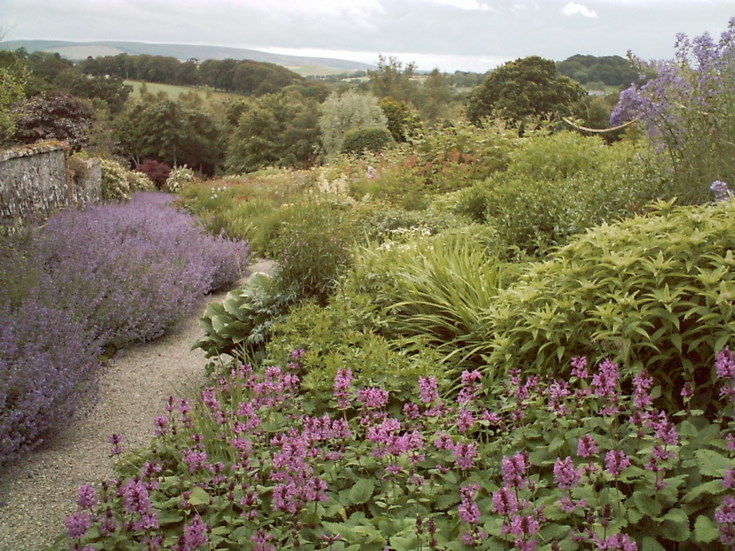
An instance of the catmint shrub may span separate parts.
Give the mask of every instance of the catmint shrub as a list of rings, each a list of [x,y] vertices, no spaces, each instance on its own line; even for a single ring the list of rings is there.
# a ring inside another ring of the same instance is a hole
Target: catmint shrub
[[[38,446],[46,436],[67,423],[78,407],[81,397],[90,395],[95,389],[95,372],[98,366],[99,351],[95,341],[84,326],[73,318],[72,314],[57,307],[43,304],[36,297],[29,297],[14,308],[7,302],[0,306],[0,466]]]
[[[190,216],[171,207],[171,196],[154,193],[138,193],[128,204],[99,206],[82,212],[69,210],[52,217],[34,241],[38,264],[43,265],[55,283],[55,301],[94,331],[96,337],[108,344],[118,345],[135,340],[148,340],[160,336],[170,324],[191,313],[200,306],[202,295],[235,280],[242,274],[247,258],[247,245],[208,235]]]

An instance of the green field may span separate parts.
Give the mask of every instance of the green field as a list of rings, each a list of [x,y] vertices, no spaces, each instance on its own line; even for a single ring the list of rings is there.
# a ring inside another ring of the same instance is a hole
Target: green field
[[[226,100],[236,95],[234,94],[214,91],[208,88],[192,86],[184,86],[165,84],[147,82],[132,80],[125,80],[124,83],[133,87],[133,91],[131,95],[131,99],[140,99],[141,95],[141,90],[144,84],[148,92],[155,95],[162,91],[172,100],[177,101],[182,94],[193,92],[197,94],[204,100],[211,99]]]

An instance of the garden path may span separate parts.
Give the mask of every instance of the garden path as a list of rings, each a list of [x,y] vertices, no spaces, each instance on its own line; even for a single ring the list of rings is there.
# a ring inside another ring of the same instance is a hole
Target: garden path
[[[153,434],[153,417],[161,415],[169,395],[184,396],[195,394],[204,384],[205,355],[202,350],[191,350],[191,345],[203,335],[198,322],[200,312],[180,323],[160,339],[121,350],[108,362],[100,375],[100,387],[97,401],[88,411],[71,422],[67,429],[15,464],[5,469],[0,482],[0,551],[43,551],[64,531],[64,518],[76,509],[77,490],[82,484],[108,478],[113,475],[108,438],[113,433],[123,433],[127,449],[148,445]],[[273,270],[272,261],[262,261],[249,267],[250,272]],[[207,302],[222,300],[227,292],[223,291],[206,297]]]

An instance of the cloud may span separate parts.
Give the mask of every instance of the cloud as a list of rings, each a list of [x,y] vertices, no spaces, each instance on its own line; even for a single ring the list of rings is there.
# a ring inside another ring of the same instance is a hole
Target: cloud
[[[586,6],[573,2],[568,2],[562,9],[562,14],[567,15],[565,16],[581,15],[588,18],[598,18],[596,11],[592,10]]]
[[[468,11],[496,11],[496,10],[480,0],[433,0],[434,3]]]

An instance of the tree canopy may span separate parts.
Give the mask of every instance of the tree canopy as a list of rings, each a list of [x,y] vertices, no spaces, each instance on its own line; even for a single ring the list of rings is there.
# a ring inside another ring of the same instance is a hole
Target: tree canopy
[[[553,119],[572,113],[575,107],[587,94],[580,84],[565,76],[557,74],[555,62],[538,56],[532,56],[509,62],[492,71],[481,85],[474,89],[468,101],[467,117],[475,124],[480,124],[484,118],[499,118],[513,125],[517,125],[527,120]]]

